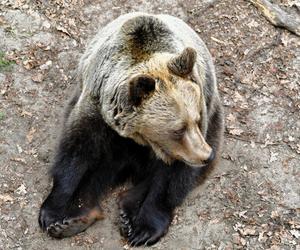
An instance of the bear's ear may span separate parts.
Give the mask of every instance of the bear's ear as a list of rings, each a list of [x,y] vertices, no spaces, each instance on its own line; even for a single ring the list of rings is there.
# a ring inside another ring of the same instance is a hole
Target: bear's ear
[[[147,75],[139,75],[134,77],[130,80],[129,87],[129,102],[134,106],[139,106],[143,100],[144,99],[146,98],[154,91],[155,87],[155,80],[151,77]]]
[[[188,75],[192,72],[193,67],[196,61],[197,54],[195,50],[195,49],[188,47],[181,52],[181,54],[171,59],[168,63],[168,69],[173,73],[179,76],[184,77]]]

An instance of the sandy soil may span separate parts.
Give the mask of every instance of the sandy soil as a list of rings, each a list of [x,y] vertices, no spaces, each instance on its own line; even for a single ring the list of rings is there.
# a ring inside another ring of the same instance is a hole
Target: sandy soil
[[[164,1],[121,0],[117,1],[69,1],[57,0],[49,1],[1,0],[0,6],[0,249],[129,249],[119,235],[115,192],[103,203],[107,217],[76,237],[60,240],[51,239],[39,229],[37,221],[39,206],[51,188],[51,181],[47,174],[50,164],[64,103],[72,91],[72,78],[77,62],[87,43],[100,27],[121,14],[133,11],[143,11],[157,13],[168,13],[182,18],[194,28],[208,45],[216,64],[219,86],[226,112],[226,128],[224,150],[221,162],[205,183],[191,193],[184,203],[177,211],[168,235],[152,248],[159,249],[300,249],[300,111],[300,39],[287,31],[272,27],[248,1],[239,0],[233,1],[228,0],[218,1],[213,5],[211,0],[199,1],[170,0]],[[284,8],[294,8],[297,1],[282,0],[277,2]]]

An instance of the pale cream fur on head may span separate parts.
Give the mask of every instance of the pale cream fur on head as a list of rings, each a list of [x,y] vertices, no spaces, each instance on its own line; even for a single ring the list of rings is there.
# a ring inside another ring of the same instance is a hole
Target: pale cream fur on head
[[[147,75],[156,80],[155,91],[143,101],[141,105],[134,108],[130,116],[124,117],[122,113],[116,115],[116,119],[128,119],[123,130],[124,136],[131,138],[140,144],[150,145],[158,157],[168,163],[174,161],[173,152],[166,152],[169,150],[173,151],[176,146],[172,137],[172,132],[178,130],[183,126],[189,126],[193,123],[200,122],[200,118],[203,95],[198,84],[193,81],[195,72],[190,72],[190,74],[179,76],[173,73],[170,68],[170,62],[175,59],[174,55],[165,53],[156,53],[147,62],[140,65],[137,69],[138,73],[131,76],[134,77],[139,74]],[[193,57],[195,57],[194,51],[190,49]],[[193,68],[193,64],[189,66]],[[196,59],[192,58],[193,62]]]

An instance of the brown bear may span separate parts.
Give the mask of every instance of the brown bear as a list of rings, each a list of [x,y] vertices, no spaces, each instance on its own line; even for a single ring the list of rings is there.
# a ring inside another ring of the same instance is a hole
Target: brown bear
[[[217,89],[214,67],[210,54],[203,42],[189,26],[178,18],[167,15],[151,15],[143,13],[132,13],[121,16],[100,30],[88,47],[81,59],[77,73],[77,88],[66,109],[64,124],[52,168],[53,189],[42,205],[39,217],[39,224],[50,236],[58,238],[71,236],[84,230],[101,217],[100,201],[106,191],[129,180],[132,184],[131,188],[121,195],[119,203],[121,234],[134,246],[154,244],[166,233],[172,219],[172,214],[174,210],[197,184],[200,177],[217,162],[220,154],[224,124],[222,107]]]

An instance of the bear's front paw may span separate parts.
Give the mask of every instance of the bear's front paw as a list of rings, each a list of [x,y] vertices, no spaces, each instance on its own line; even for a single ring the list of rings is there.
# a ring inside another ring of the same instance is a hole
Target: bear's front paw
[[[87,229],[91,225],[97,220],[103,218],[102,212],[99,207],[96,207],[90,210],[76,211],[76,214],[68,212],[65,215],[59,214],[53,210],[42,208],[40,212],[39,221],[41,228],[49,234],[49,236],[57,238],[62,238],[72,236]]]
[[[153,207],[149,207],[145,209],[142,207],[137,215],[131,215],[124,210],[122,208],[120,212],[121,231],[123,236],[126,237],[130,245],[133,246],[147,245],[148,246],[155,244],[167,231],[171,221],[171,216],[169,213],[163,212]]]

